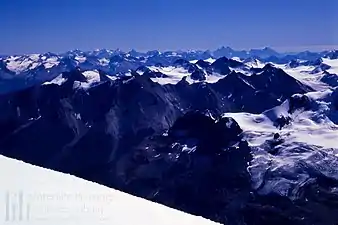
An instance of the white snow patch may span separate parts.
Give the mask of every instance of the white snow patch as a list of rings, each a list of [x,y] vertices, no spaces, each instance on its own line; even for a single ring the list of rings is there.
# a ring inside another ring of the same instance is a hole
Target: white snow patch
[[[80,63],[83,63],[88,59],[84,56],[76,56],[75,59],[76,60]]]
[[[92,71],[85,71],[82,73],[86,78],[88,83],[93,83],[100,82],[100,76],[98,71],[96,70]]]
[[[190,78],[191,73],[190,73],[185,69],[181,67],[163,67],[159,68],[159,67],[150,66],[149,69],[153,71],[157,71],[162,73],[168,76],[169,77],[161,78],[151,78],[151,80],[158,83],[162,85],[169,84],[177,84],[180,80],[181,82],[182,78],[187,77],[186,80],[189,84],[198,83],[198,82],[215,83],[219,80],[223,78],[224,78],[224,76],[216,73],[206,75],[206,80],[204,81],[200,81],[194,80]]]
[[[118,78],[115,76],[106,75],[106,77],[107,77],[113,81],[117,80]]]
[[[156,82],[162,85],[167,84],[177,84],[182,78],[190,75],[186,69],[179,67],[171,67],[173,66],[167,67],[160,67],[150,66],[149,69],[153,71],[157,71],[162,73],[168,76],[169,77],[161,78],[152,78],[150,79],[154,82]]]
[[[72,225],[76,224],[87,225],[100,224],[128,225],[171,225],[175,224],[184,225],[196,225],[217,224],[213,222],[200,217],[190,215],[137,197],[91,182],[66,174],[42,168],[2,156],[0,156],[0,175],[1,179],[0,192],[1,190],[0,201],[5,204],[0,204],[1,217],[0,220],[15,225],[23,224],[28,225]]]
[[[44,66],[46,69],[52,68],[53,67],[59,65],[59,62],[57,57],[53,57],[49,58],[45,61]]]
[[[253,59],[253,60],[246,62],[243,63],[250,68],[263,68],[266,64],[267,63],[261,62],[261,61],[257,59]]]
[[[338,126],[331,121],[327,116],[327,115],[331,113],[328,103],[318,100],[320,98],[326,98],[331,92],[327,90],[322,92],[315,92],[306,94],[310,97],[314,97],[318,105],[316,110],[301,111],[297,111],[291,114],[288,113],[289,105],[288,101],[286,101],[281,105],[266,111],[261,114],[239,113],[225,113],[224,116],[228,116],[234,118],[243,130],[246,138],[252,146],[258,146],[262,144],[273,137],[274,133],[279,133],[282,137],[286,138],[286,141],[291,143],[300,142],[312,145],[320,146],[326,148],[337,148],[338,132]],[[292,119],[291,125],[286,126],[281,130],[274,126],[274,121],[281,115],[286,116],[290,116]]]
[[[108,66],[110,61],[111,60],[109,60],[105,58],[101,58],[103,59],[99,59],[99,62],[101,66]]]
[[[33,62],[28,69],[31,70],[39,66],[40,64],[41,63]]]
[[[330,66],[331,68],[327,70],[327,72],[337,74],[338,76],[338,59],[334,59],[322,58],[324,64],[326,64]]]
[[[312,74],[311,72],[316,68],[313,66],[300,66],[295,68],[291,68],[286,64],[273,64],[275,67],[283,69],[286,73],[305,84],[309,86],[318,91],[326,90],[330,86],[320,81],[323,75],[322,73]]]
[[[243,60],[242,60],[238,57],[232,57],[231,59],[239,62],[243,62]]]
[[[211,64],[217,60],[213,58],[209,58],[204,60],[202,60]],[[192,60],[188,62],[191,62],[189,63],[195,64],[200,60]]]
[[[7,58],[7,68],[12,71],[16,73],[17,74],[22,72],[30,68],[33,69],[39,65],[40,64],[34,65],[32,65],[33,61],[28,57],[23,56],[19,57],[14,57],[10,56],[12,57]]]
[[[209,58],[205,60],[203,60],[210,63],[211,64],[217,60],[213,58]]]
[[[67,79],[63,78],[61,73],[60,75],[53,79],[54,80],[48,81],[43,83],[43,85],[56,84],[60,86],[61,85],[65,82],[66,82]]]
[[[209,75],[206,75],[206,81],[204,82],[209,83],[215,83],[219,81],[221,79],[225,77],[226,76],[221,75],[217,73],[213,73]]]
[[[40,57],[40,54],[30,54],[28,57],[33,61],[38,61]]]

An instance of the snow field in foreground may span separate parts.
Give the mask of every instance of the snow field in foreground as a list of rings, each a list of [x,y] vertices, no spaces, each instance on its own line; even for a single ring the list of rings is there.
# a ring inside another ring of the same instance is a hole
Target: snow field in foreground
[[[69,175],[42,168],[2,156],[0,156],[0,175],[1,179],[0,192],[0,211],[1,213],[0,224],[51,225],[76,225],[74,224],[89,225],[107,224],[114,225],[172,225],[176,224],[183,225],[196,225],[217,224],[213,222],[200,217],[194,216],[136,197],[127,194],[113,189]]]

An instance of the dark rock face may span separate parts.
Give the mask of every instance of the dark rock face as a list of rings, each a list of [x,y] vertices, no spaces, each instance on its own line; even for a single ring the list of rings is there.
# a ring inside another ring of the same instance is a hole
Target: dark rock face
[[[181,59],[177,59],[174,63],[174,65],[182,65],[180,66],[190,65],[190,62],[187,60],[180,58]]]
[[[198,146],[197,151],[200,152],[206,151],[208,152],[212,151],[219,152],[222,150],[222,147],[227,146],[232,141],[239,141],[238,136],[242,131],[238,124],[231,118],[221,118],[217,121],[213,120],[212,118],[198,113],[187,113],[184,117],[178,118],[170,129],[169,132],[169,137],[172,137],[177,140],[184,139],[193,139],[198,140],[197,145]]]
[[[219,73],[220,74],[225,75],[231,72],[231,71],[228,64],[229,60],[225,57],[224,57],[217,59],[213,64],[212,62],[211,66],[215,72]]]
[[[275,126],[281,130],[283,127],[290,124],[292,120],[290,117],[281,115],[282,116],[278,117],[274,123]]]
[[[331,95],[332,99],[332,102],[336,110],[337,109],[338,111],[338,88],[335,88]]]
[[[0,116],[1,126],[6,128],[1,130],[0,148],[3,153],[14,158],[23,159],[38,165],[50,167],[49,161],[55,161],[52,168],[65,171],[61,159],[71,156],[70,152],[79,151],[83,148],[92,151],[96,149],[82,144],[82,140],[91,141],[103,152],[109,152],[108,156],[118,150],[127,148],[132,143],[127,136],[136,141],[153,130],[163,129],[173,122],[174,118],[181,113],[175,108],[171,108],[171,96],[164,94],[164,90],[157,84],[152,82],[146,77],[137,76],[128,81],[129,77],[116,83],[104,82],[88,90],[72,89],[72,79],[67,80],[63,85],[46,85],[27,89],[9,96],[2,96],[1,102],[4,112]],[[45,152],[51,158],[47,161],[40,159],[38,152],[44,149],[51,149]],[[33,162],[20,155],[23,153],[32,158]],[[109,162],[110,158],[105,155],[102,160]],[[53,160],[53,148],[57,154]],[[100,154],[94,154],[100,159]],[[150,120],[154,122],[148,126]],[[85,166],[84,162],[81,166]]]
[[[324,74],[322,78],[321,77],[320,81],[325,83],[333,87],[337,87],[338,85],[338,76],[336,74],[332,74],[326,71],[324,71],[323,74]]]
[[[192,79],[200,81],[206,80],[206,77],[203,71],[199,70],[194,71],[191,75],[190,75]]]
[[[329,65],[322,63],[320,65],[316,66],[316,68],[310,72],[312,73],[310,74],[314,74],[319,73],[323,71],[325,71],[331,68]]]
[[[240,204],[233,201],[243,201],[246,197],[246,192],[250,186],[249,178],[245,168],[251,157],[247,142],[241,140],[240,135],[242,131],[236,122],[231,118],[222,118],[214,119],[200,112],[190,112],[179,118],[168,131],[167,136],[158,136],[144,143],[145,147],[139,150],[138,159],[143,159],[128,169],[129,175],[132,179],[128,181],[127,190],[136,194],[164,204],[173,207],[198,215],[202,215],[215,220],[224,222],[227,218],[236,217],[235,213],[241,208]],[[131,159],[125,159],[128,163]],[[131,155],[125,157],[135,157]]]
[[[293,60],[290,61],[288,65],[289,65],[290,68],[295,68],[301,65],[298,60],[293,59]]]
[[[289,98],[289,108],[288,112],[291,113],[293,113],[295,110],[300,109],[306,110],[310,108],[311,106],[311,99],[305,95],[294,95]]]
[[[235,60],[226,58],[227,57],[223,57],[219,58],[214,62],[210,65],[210,68],[215,72],[224,75],[228,74],[231,72],[230,68],[235,68],[242,67],[244,64]]]
[[[338,51],[336,50],[332,50],[334,51],[331,51],[324,56],[327,57],[331,59],[338,59]]]
[[[148,67],[144,66],[141,66],[137,68],[136,71],[137,73],[139,71],[144,73],[145,72],[151,71]]]
[[[289,96],[293,94],[290,93],[305,93],[313,90],[313,89],[303,84],[294,78],[287,74],[281,69],[276,68],[269,64],[267,64],[263,69],[261,73],[254,76],[248,77],[255,87],[260,88],[265,90],[269,93],[273,93],[279,95]],[[280,84],[288,85],[288,89],[284,88]]]
[[[14,75],[14,73],[7,68],[6,65],[3,60],[0,59],[0,73],[3,77],[4,75],[2,74]],[[1,80],[1,75],[0,78]]]
[[[185,68],[189,73],[193,73],[197,71],[201,71],[200,70],[196,65],[191,63],[188,61],[184,59],[180,59],[176,60],[174,63],[173,62],[174,66],[179,66]],[[202,70],[201,72],[203,72]]]
[[[198,60],[196,63],[196,65],[200,66],[200,67],[205,69],[209,67],[210,65],[211,64],[203,60]]]
[[[284,72],[283,70],[267,66],[258,74],[250,76],[246,76],[240,73],[232,72],[216,83],[210,85],[216,90],[222,93],[234,102],[240,103],[242,104],[238,104],[240,108],[233,111],[247,111],[257,113],[262,112],[264,107],[263,105],[280,105],[279,99],[282,101],[286,100],[287,96],[291,96],[296,93],[305,93],[312,89],[298,81]],[[287,89],[279,84],[289,84]]]
[[[151,78],[163,78],[168,77],[168,76],[160,72],[156,71],[154,71],[148,70],[144,72],[143,75],[148,77]]]

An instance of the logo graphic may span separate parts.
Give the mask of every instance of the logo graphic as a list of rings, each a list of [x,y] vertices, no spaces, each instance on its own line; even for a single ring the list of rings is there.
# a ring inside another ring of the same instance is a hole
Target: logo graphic
[[[104,209],[112,202],[112,196],[103,194],[91,193],[84,194],[78,193],[48,192],[27,192],[21,190],[17,191],[8,191],[4,193],[4,205],[5,207],[3,216],[5,222],[13,222],[25,224],[29,221],[31,222],[38,221],[47,221],[47,220],[63,222],[64,221],[77,221],[81,220],[86,221],[90,220],[97,221],[107,220],[110,214],[108,209],[106,213]],[[1,213],[3,213],[0,209]]]
[[[5,195],[5,220],[6,222],[13,221],[28,221],[30,217],[30,205],[24,201],[24,196],[22,191],[20,191],[16,193],[11,193],[7,191]]]

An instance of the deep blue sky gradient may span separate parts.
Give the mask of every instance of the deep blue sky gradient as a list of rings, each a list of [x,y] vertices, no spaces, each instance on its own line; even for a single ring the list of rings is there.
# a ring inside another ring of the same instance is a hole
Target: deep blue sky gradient
[[[188,49],[213,49],[224,45],[239,49],[256,48],[268,46],[275,47],[279,50],[320,49],[338,45],[338,5],[337,0],[210,0],[76,0],[0,0],[0,18],[2,22],[0,38],[0,54],[30,53],[37,52],[61,52],[73,49],[91,50],[101,48],[129,50],[133,48],[143,51],[153,49],[165,50]]]

